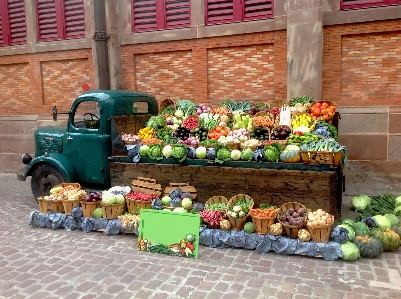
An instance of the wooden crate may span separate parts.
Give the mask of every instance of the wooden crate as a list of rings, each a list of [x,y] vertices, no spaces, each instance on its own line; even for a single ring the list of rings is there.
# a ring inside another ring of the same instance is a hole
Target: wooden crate
[[[148,194],[157,194],[157,196],[161,196],[162,190],[161,184],[157,184],[155,179],[142,177],[138,177],[137,179],[132,181],[132,190],[138,192],[140,192]]]
[[[114,123],[118,131],[122,134],[122,133],[126,133],[137,134],[141,128],[143,128],[146,124],[150,117],[150,115],[134,115],[136,116],[130,115],[132,116],[114,116]]]
[[[120,204],[103,204],[102,202],[101,207],[102,205],[103,218],[108,219],[112,219],[116,218],[124,213],[126,203],[124,202]]]
[[[191,194],[192,195],[192,199],[195,200],[197,196],[197,192],[195,187],[189,185],[189,182],[185,183],[169,183],[169,186],[164,189],[164,195],[168,196],[171,191],[175,189],[179,189],[183,191],[181,192],[187,192]]]
[[[336,165],[341,163],[342,161],[343,153],[342,151],[336,152],[314,151],[300,151],[302,161],[307,163],[316,164],[323,164]]]

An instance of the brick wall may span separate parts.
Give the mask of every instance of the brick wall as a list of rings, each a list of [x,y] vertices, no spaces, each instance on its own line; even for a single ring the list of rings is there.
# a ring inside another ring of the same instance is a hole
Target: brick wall
[[[82,84],[87,83],[92,87],[94,86],[93,75],[93,63],[90,49],[76,50],[8,56],[1,57],[0,64],[0,91],[2,102],[0,109],[0,115],[17,115],[50,114],[52,105],[57,105],[60,111],[65,111],[69,109],[72,102],[82,91]]]
[[[401,87],[401,19],[392,21],[372,22],[343,25],[328,26],[324,28],[323,78],[322,90],[323,100],[333,100],[342,106],[387,106],[400,105]]]
[[[199,102],[216,104],[226,99],[239,100],[247,99],[254,102],[269,101],[286,98],[286,31],[281,31],[261,33],[180,41],[123,46],[122,51],[124,88],[150,92],[161,102],[166,98],[181,99],[189,99]]]

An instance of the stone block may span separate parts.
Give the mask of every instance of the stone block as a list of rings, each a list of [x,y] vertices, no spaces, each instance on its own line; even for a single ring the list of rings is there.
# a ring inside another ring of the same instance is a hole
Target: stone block
[[[339,139],[340,143],[348,148],[351,161],[352,160],[387,160],[387,150],[388,134],[377,134],[347,133],[348,134],[339,133]]]

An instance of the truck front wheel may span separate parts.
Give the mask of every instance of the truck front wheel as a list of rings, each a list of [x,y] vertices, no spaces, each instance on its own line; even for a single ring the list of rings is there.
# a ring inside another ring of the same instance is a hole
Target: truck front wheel
[[[31,182],[31,188],[33,196],[37,200],[38,197],[48,195],[51,188],[56,185],[65,182],[65,178],[58,168],[50,164],[42,164],[37,167],[34,171],[32,175]]]

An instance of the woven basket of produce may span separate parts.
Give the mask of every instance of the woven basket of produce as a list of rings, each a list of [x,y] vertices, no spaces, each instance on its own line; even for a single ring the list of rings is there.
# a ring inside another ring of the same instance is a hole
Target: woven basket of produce
[[[65,214],[67,215],[71,215],[71,212],[74,207],[82,205],[81,204],[81,198],[76,198],[78,199],[70,200],[72,199],[62,200],[62,202]]]
[[[237,194],[230,199],[227,205],[226,212],[226,216],[231,223],[232,229],[237,230],[241,230],[244,226],[247,221],[249,215],[249,211],[253,208],[254,203],[253,199],[249,195],[243,194]]]
[[[274,124],[274,117],[272,114],[265,111],[260,111],[255,114],[252,119],[253,119],[253,126],[256,127],[266,127],[270,129],[273,128]]]
[[[174,115],[174,113],[176,109],[176,104],[174,100],[170,99],[166,99],[162,101],[159,106],[160,109],[159,110],[161,113],[162,114]],[[167,107],[171,107],[165,111],[164,111]]]
[[[125,207],[125,202],[123,202],[119,204],[106,204],[102,203],[101,206],[102,206],[103,218],[108,219],[112,219],[116,218],[124,213]]]
[[[218,210],[206,210],[199,212],[199,214],[204,222],[207,223],[208,227],[213,229],[217,229],[220,228],[220,223],[223,219],[224,221],[224,211]]]
[[[228,199],[226,197],[222,196],[214,196],[210,198],[209,198],[205,204],[205,209],[208,205],[215,204],[224,204],[227,208]],[[222,210],[224,211],[227,209],[225,208]]]
[[[259,234],[267,234],[271,225],[274,224],[276,216],[280,209],[275,207],[269,207],[271,208],[263,209],[251,209],[249,213],[252,217],[252,221],[255,227],[255,232]]]
[[[81,208],[83,213],[83,217],[87,218],[91,218],[93,217],[93,213],[96,209],[97,208],[101,206],[100,202],[91,202],[81,201]]]
[[[79,183],[61,183],[56,185],[52,188],[60,187],[64,188],[68,187],[69,188],[73,188],[77,190],[80,190],[81,187]]]
[[[64,213],[64,209],[63,204],[61,199],[56,199],[60,197],[58,197],[50,195],[51,196],[38,197],[38,201],[39,207],[41,213],[48,214],[53,212],[60,213]]]
[[[337,106],[335,102],[331,101],[319,101],[317,102],[312,104],[310,108],[310,113],[316,121],[317,120],[322,120],[327,122],[328,123],[332,123]]]
[[[295,202],[290,202],[283,204],[280,208],[280,213],[277,214],[277,219],[282,225],[287,236],[294,239],[298,238],[298,231],[305,226],[306,222],[307,211],[305,206],[299,203]]]
[[[331,215],[320,209],[316,211],[312,212],[308,212],[308,219],[306,224],[306,228],[311,235],[312,241],[317,242],[329,242],[330,233],[334,222],[334,217]]]
[[[127,207],[128,212],[137,215],[139,215],[141,209],[151,209],[151,202],[147,202],[138,200],[126,199]]]

